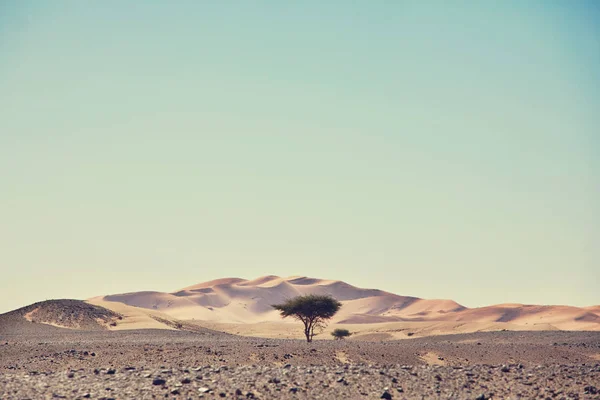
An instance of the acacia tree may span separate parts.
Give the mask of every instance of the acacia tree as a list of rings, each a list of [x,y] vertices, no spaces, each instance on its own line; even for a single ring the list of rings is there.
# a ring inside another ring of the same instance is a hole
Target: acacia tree
[[[326,321],[332,318],[338,311],[342,305],[339,301],[328,295],[305,295],[292,298],[287,300],[281,304],[272,305],[272,307],[279,311],[281,316],[285,318],[290,316],[304,323],[304,332],[307,342],[311,342],[315,334],[326,326]]]

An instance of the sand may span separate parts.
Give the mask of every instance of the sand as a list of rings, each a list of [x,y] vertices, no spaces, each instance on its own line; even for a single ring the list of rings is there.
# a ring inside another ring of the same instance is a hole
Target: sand
[[[93,304],[98,304],[115,311],[128,309],[126,321],[117,329],[158,328],[156,320],[152,317],[152,313],[160,313],[161,318],[204,326],[246,336],[289,338],[297,338],[297,328],[292,321],[282,320],[271,305],[295,296],[312,293],[332,295],[343,303],[343,307],[333,320],[325,334],[337,327],[350,329],[356,337],[377,335],[381,338],[394,339],[406,338],[410,335],[421,336],[499,330],[577,330],[600,331],[600,305],[583,308],[567,306],[543,306],[516,304],[504,304],[470,309],[448,299],[431,300],[399,295],[375,289],[362,289],[338,280],[327,280],[298,276],[284,278],[271,275],[250,280],[235,278],[227,278],[201,283],[168,293],[148,291],[102,296],[87,300]]]

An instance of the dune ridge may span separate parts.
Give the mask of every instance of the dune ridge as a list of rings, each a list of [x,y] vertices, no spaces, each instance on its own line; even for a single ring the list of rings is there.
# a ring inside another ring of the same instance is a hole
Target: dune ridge
[[[254,325],[253,332],[261,325],[272,327],[273,323],[294,322],[289,320],[282,320],[276,310],[270,306],[295,296],[309,294],[328,294],[343,302],[343,307],[333,320],[332,324],[352,326],[362,331],[372,331],[372,327],[380,328],[377,332],[386,331],[385,325],[391,327],[401,324],[404,328],[390,329],[391,334],[397,338],[397,332],[412,330],[404,325],[408,324],[430,333],[443,333],[466,330],[472,331],[500,329],[517,330],[600,330],[600,306],[584,307],[511,304],[503,304],[474,308],[468,308],[450,299],[426,299],[399,295],[376,289],[360,288],[338,280],[327,280],[302,276],[282,277],[267,275],[251,280],[236,278],[224,278],[201,283],[168,293],[147,291],[95,297],[94,303],[113,309],[110,304],[119,303],[129,307],[151,310],[182,321],[194,321],[211,324],[220,324],[243,331],[242,326]]]

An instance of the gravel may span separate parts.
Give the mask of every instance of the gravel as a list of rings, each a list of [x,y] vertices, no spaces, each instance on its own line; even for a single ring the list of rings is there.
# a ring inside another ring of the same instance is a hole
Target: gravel
[[[600,399],[600,332],[501,332],[432,337],[389,342],[374,342],[322,340],[309,344],[301,341],[245,338],[210,331],[195,333],[147,330],[143,331],[101,332],[48,331],[39,334],[3,335],[0,339],[0,399],[7,399],[112,399],[215,399],[226,398],[249,399],[359,399],[531,399]]]
[[[215,366],[206,366],[202,369],[201,380],[195,379],[190,367],[166,373],[159,370],[137,371],[121,371],[113,375],[95,373],[86,369],[75,370],[73,379],[60,372],[29,373],[21,372],[0,375],[0,395],[1,399],[46,398],[137,398],[144,399],[177,397],[182,399],[195,398],[260,398],[264,399],[281,398],[300,399],[323,398],[380,398],[385,399],[458,398],[462,399],[523,398],[593,399],[598,398],[597,386],[600,381],[600,365],[560,365],[515,369],[508,373],[501,372],[499,366],[481,365],[460,368],[444,366],[416,366],[410,369],[387,365],[354,364],[343,366],[318,366],[306,367],[297,366],[287,369],[271,366],[241,366],[214,373]],[[344,378],[341,382],[338,378],[340,371]],[[190,383],[181,384],[186,378]]]

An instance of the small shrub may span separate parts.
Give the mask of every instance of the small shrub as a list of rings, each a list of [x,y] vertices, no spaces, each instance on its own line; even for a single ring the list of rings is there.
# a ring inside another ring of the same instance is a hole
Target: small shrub
[[[335,340],[342,340],[346,338],[347,337],[351,336],[351,332],[349,330],[345,329],[338,329],[340,328],[336,329],[330,334],[334,337]]]

